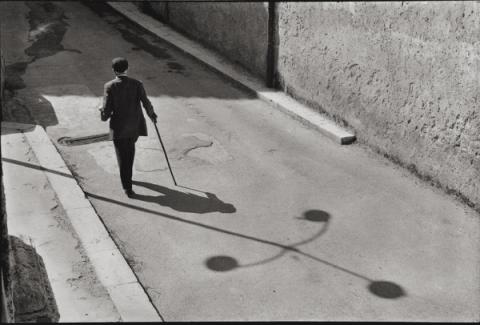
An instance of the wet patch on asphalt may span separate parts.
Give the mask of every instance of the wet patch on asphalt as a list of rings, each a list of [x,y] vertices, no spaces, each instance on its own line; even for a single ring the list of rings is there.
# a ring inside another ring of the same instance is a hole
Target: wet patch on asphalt
[[[30,30],[28,36],[29,41],[33,41],[32,45],[24,51],[26,54],[34,58],[34,60],[54,55],[59,52],[64,51],[70,51],[78,53],[82,52],[75,49],[65,49],[61,43],[68,28],[67,18],[63,9],[56,5],[50,2],[25,2],[26,6],[29,7],[30,11],[27,15],[27,18],[30,25]]]
[[[208,135],[201,133],[194,133],[192,134],[183,134],[177,146],[177,147],[182,149],[177,151],[181,153],[175,158],[179,160],[186,159],[202,160],[200,161],[212,164],[218,164],[233,159],[223,147],[218,140]]]
[[[185,66],[182,65],[176,62],[168,62],[167,65],[169,69],[168,72],[172,72],[181,73],[185,70]]]
[[[2,113],[9,119],[21,122],[27,122],[31,123],[35,121],[29,109],[35,109],[44,113],[40,115],[48,117],[48,121],[37,121],[43,125],[53,125],[57,123],[53,109],[49,104],[45,108],[31,107],[27,108],[14,102],[20,100],[16,95],[16,91],[26,88],[23,77],[29,65],[39,59],[54,55],[62,51],[81,52],[74,49],[65,49],[61,43],[68,27],[64,10],[55,4],[50,2],[25,2],[25,5],[30,9],[26,16],[29,23],[30,29],[28,33],[28,40],[33,43],[27,48],[23,52],[32,59],[27,61],[17,62],[6,66],[5,71],[6,76],[5,83],[5,88],[9,93],[8,98],[14,101],[10,100],[2,108]],[[40,95],[28,91],[29,95],[25,100],[36,103],[41,100]],[[16,120],[16,116],[23,116],[20,120]]]
[[[109,6],[104,3],[90,1],[83,4],[90,9],[96,14],[111,25],[120,32],[122,38],[132,44],[131,51],[140,51],[142,50],[161,60],[171,60],[166,63],[167,73],[174,73],[183,75],[187,75],[188,72],[185,66],[172,60],[176,60],[165,47],[166,46],[165,42],[160,39],[149,31],[133,23],[128,19],[124,17]]]
[[[200,138],[194,135],[183,135],[178,146],[183,149],[180,151],[181,153],[178,158],[178,159],[182,159],[183,157],[188,155],[192,151],[197,149],[210,147],[214,144],[213,143],[212,141],[200,139]]]
[[[5,88],[12,91],[25,88],[25,84],[22,78],[26,71],[28,65],[39,59],[57,54],[62,51],[72,51],[78,53],[82,53],[78,50],[72,49],[65,49],[61,43],[68,28],[68,24],[65,20],[67,19],[63,9],[50,2],[26,2],[25,4],[30,10],[26,16],[30,26],[28,38],[32,43],[24,52],[32,59],[24,62],[19,62],[6,66],[6,75]]]
[[[141,49],[149,53],[155,57],[164,60],[172,58],[167,49],[160,47],[164,45],[156,36],[152,35],[147,31],[141,27],[136,25],[128,20],[128,19],[115,12],[111,7],[104,3],[93,1],[92,1],[82,3],[96,14],[115,27],[121,34],[124,39],[134,45],[132,48],[134,50]]]

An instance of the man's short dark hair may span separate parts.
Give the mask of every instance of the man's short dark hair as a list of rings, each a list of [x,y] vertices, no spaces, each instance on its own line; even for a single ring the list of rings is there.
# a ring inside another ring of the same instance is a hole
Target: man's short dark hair
[[[128,68],[128,60],[122,57],[117,57],[112,60],[112,67],[115,72],[121,73],[125,72]]]

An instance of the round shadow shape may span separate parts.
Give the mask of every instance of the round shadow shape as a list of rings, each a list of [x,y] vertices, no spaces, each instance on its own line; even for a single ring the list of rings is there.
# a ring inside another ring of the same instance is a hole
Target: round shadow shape
[[[382,298],[390,299],[394,299],[399,298],[406,295],[405,291],[398,285],[392,282],[384,281],[374,281],[370,283],[369,287],[369,291],[373,293],[373,294]]]
[[[305,212],[304,213],[304,219],[314,222],[328,222],[330,218],[330,214],[328,212],[321,210],[309,210]]]
[[[229,271],[238,267],[239,265],[237,261],[233,258],[228,256],[216,256],[209,258],[205,263],[206,265],[210,270],[222,272]]]

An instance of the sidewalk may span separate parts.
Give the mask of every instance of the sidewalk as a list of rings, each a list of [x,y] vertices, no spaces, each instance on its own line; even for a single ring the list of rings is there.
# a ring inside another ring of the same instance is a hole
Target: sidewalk
[[[130,268],[111,239],[103,225],[43,129],[39,126],[15,123],[2,123],[2,161],[4,173],[7,217],[10,240],[20,247],[20,253],[14,255],[14,264],[20,264],[21,268],[17,273],[18,291],[17,299],[22,301],[17,307],[17,312],[22,312],[29,318],[41,313],[51,315],[60,314],[59,322],[70,322],[157,321],[161,320]],[[27,251],[33,251],[40,263],[31,263],[25,259]],[[44,297],[42,286],[38,284],[39,278],[46,270],[44,280],[48,298]],[[46,305],[48,300],[52,301],[48,311],[39,307]]]
[[[355,141],[356,137],[352,132],[341,127],[321,114],[298,102],[281,91],[269,88],[265,86],[263,81],[251,74],[240,66],[233,64],[217,53],[206,48],[197,42],[191,40],[159,21],[141,12],[137,6],[128,2],[106,2],[114,9],[132,21],[146,29],[191,57],[193,57],[214,70],[253,93],[259,98],[263,100],[298,120],[308,126],[312,127],[339,144],[349,144]]]
[[[233,85],[229,80],[129,20],[102,2],[55,2],[46,6],[6,1],[0,14],[7,33],[5,42],[13,49],[7,65],[22,63],[26,48],[38,49],[36,59],[26,69],[12,74],[26,86],[15,93],[15,101],[29,109],[37,123],[45,126],[50,141],[41,128],[23,131],[23,137],[35,156],[23,159],[3,150],[10,185],[17,174],[29,172],[33,181],[38,173],[45,179],[38,187],[47,184],[59,203],[57,220],[41,222],[54,227],[22,226],[21,232],[63,230],[62,224],[70,225],[72,242],[62,246],[85,250],[85,264],[90,264],[98,281],[99,292],[81,296],[105,303],[95,319],[135,319],[129,312],[145,313],[132,303],[140,301],[151,316],[168,321],[302,320],[325,321],[478,321],[480,294],[479,251],[480,227],[478,213],[415,177],[406,170],[359,145],[343,146],[322,136],[255,96]],[[148,136],[138,140],[134,168],[134,198],[128,199],[122,190],[113,143],[105,141],[70,146],[62,144],[61,138],[101,134],[108,131],[108,124],[100,121],[96,107],[102,96],[104,81],[112,79],[109,55],[125,55],[132,62],[130,75],[144,82],[148,95],[160,118],[158,124],[178,186],[174,185],[153,125],[147,121]],[[48,38],[28,43],[30,28],[28,17],[44,16],[46,26],[57,26],[59,17],[68,17],[67,32],[57,37],[46,31]],[[44,261],[50,281],[54,278],[51,260],[42,249],[63,245],[37,238],[35,246]],[[65,279],[50,283],[56,298],[61,287],[71,290]],[[118,292],[129,286],[138,289],[138,298]],[[49,215],[51,197],[44,198],[42,191],[38,196],[47,206],[41,210]],[[57,300],[61,320],[65,319],[66,310]],[[29,215],[33,221],[40,217],[20,211],[17,215]],[[28,198],[30,192],[23,190],[17,197]],[[21,219],[12,211],[11,223]],[[11,131],[1,136],[4,142],[11,135]],[[150,301],[162,315],[154,314]],[[119,248],[128,265],[114,248]],[[65,278],[79,277],[77,272]],[[31,207],[39,205],[32,199]],[[72,265],[64,267],[71,273]],[[42,238],[34,233],[29,237]]]

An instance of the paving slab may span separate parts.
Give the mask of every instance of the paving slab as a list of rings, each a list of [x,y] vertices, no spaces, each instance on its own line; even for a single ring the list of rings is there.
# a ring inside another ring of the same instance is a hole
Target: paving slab
[[[33,152],[31,145],[23,132],[8,134],[3,134],[7,128],[2,122],[2,161],[4,176],[7,218],[9,235],[17,238],[33,248],[43,260],[53,292],[60,317],[59,322],[83,322],[100,321],[111,322],[121,320],[120,316],[111,300],[108,292],[97,279],[93,268],[62,206],[50,184],[44,171],[37,169],[41,166]],[[26,130],[33,128],[20,128]]]
[[[116,246],[73,176],[42,127],[34,125],[26,125],[2,122],[2,162],[4,166],[6,204],[10,234],[30,243],[43,258],[60,314],[60,321],[161,321],[160,317]]]

